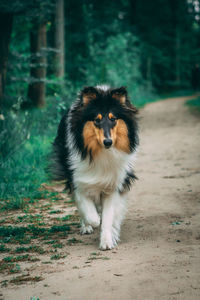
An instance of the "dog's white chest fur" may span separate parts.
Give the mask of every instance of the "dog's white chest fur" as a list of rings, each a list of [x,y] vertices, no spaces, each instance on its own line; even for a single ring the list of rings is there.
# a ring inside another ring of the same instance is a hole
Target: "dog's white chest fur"
[[[88,158],[78,163],[74,172],[74,179],[75,185],[78,189],[83,191],[87,194],[92,196],[92,194],[102,193],[109,194],[116,190],[117,186],[119,188],[123,181],[125,177],[128,167],[129,155],[125,153],[119,151],[113,148],[109,149],[103,149],[101,153],[91,163]]]

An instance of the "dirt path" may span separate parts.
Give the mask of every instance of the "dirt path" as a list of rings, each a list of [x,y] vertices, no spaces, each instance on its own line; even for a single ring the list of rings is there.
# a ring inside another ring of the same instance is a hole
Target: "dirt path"
[[[187,300],[200,299],[200,230],[199,226],[200,220],[200,117],[193,115],[184,103],[187,98],[181,97],[158,102],[147,105],[141,112],[140,128],[140,149],[136,169],[139,180],[129,195],[130,208],[123,226],[120,245],[112,251],[100,252],[98,248],[98,233],[82,237],[84,244],[75,245],[70,248],[68,257],[63,261],[55,263],[56,268],[51,272],[50,268],[45,280],[41,282],[3,289],[3,299],[14,299],[27,300],[34,296],[42,300],[59,299],[63,300],[96,299],[116,300],[120,299],[127,300],[163,300],[182,299]],[[46,266],[37,265],[42,275],[42,269]]]

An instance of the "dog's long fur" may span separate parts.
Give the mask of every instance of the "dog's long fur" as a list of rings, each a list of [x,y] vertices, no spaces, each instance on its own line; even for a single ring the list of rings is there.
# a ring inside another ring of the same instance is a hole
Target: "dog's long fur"
[[[76,202],[81,218],[81,234],[93,232],[93,228],[100,226],[100,214],[101,216],[101,226],[100,247],[102,250],[111,249],[118,244],[120,236],[120,229],[126,208],[126,194],[135,178],[133,170],[133,161],[138,142],[137,126],[136,117],[137,110],[131,103],[128,98],[127,92],[124,87],[112,89],[107,86],[85,87],[77,99],[62,119],[59,126],[57,136],[53,144],[54,150],[54,165],[53,170],[55,175],[54,179],[66,180],[66,186],[70,193],[74,194]]]

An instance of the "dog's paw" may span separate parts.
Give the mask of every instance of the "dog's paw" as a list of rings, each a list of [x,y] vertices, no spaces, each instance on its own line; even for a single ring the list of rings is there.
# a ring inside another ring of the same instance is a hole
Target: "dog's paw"
[[[113,238],[111,234],[112,233],[106,232],[107,233],[103,232],[102,232],[100,240],[100,244],[99,246],[100,250],[109,250],[114,248],[117,244],[116,240],[114,239]]]
[[[83,234],[81,235],[85,234],[89,234],[93,233],[93,229],[91,225],[88,225],[82,224],[80,231],[80,234]]]
[[[96,214],[96,215],[88,217],[87,218],[86,223],[90,225],[95,228],[99,226],[100,224],[100,218],[98,214]]]

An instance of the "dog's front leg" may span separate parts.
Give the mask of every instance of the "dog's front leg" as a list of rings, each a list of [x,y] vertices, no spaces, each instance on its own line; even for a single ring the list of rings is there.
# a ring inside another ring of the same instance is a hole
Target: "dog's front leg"
[[[104,250],[109,249],[111,249],[115,247],[117,243],[113,234],[113,224],[115,213],[115,205],[117,205],[118,200],[119,196],[117,192],[108,197],[103,200],[102,219],[101,229],[100,244],[100,249]]]
[[[92,231],[91,225],[93,227],[98,227],[100,224],[100,218],[97,212],[94,201],[93,200],[86,197],[83,192],[76,191],[75,196],[75,198],[79,213],[81,215],[82,219],[81,228],[81,232],[82,234],[87,233],[91,233]]]

